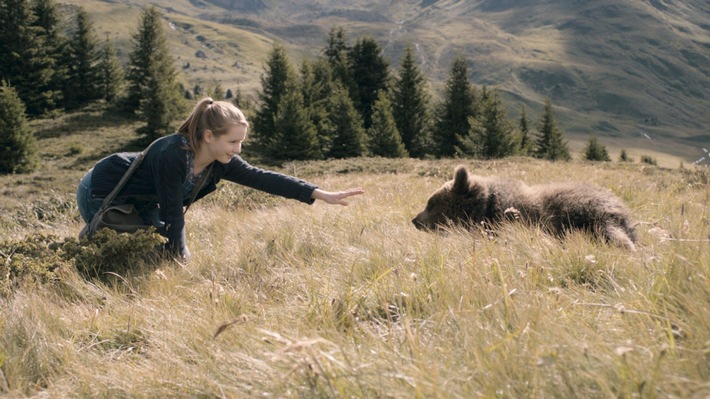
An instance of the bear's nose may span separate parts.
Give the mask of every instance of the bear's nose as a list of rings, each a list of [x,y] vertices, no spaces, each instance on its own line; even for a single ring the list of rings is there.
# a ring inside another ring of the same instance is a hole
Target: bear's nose
[[[415,218],[411,220],[413,221],[412,222],[417,229],[424,229],[425,226],[416,218]]]

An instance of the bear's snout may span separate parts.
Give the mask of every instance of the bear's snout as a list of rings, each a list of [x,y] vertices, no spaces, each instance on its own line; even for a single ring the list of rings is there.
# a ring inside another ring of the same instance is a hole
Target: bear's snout
[[[411,220],[415,227],[419,230],[430,230],[431,227],[426,224],[422,221],[422,215],[421,213],[415,217],[415,218]]]
[[[416,218],[415,218],[411,220],[413,221],[412,222],[417,229],[421,230],[425,228],[425,226]]]

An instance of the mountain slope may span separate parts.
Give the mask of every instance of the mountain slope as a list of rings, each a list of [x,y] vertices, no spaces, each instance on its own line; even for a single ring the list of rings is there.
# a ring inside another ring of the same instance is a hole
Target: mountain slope
[[[212,62],[211,67],[186,71],[187,79],[208,79],[210,73],[226,87],[232,87],[235,78],[246,88],[258,89],[258,79],[271,39],[283,43],[292,54],[294,63],[317,56],[325,45],[328,32],[334,26],[344,27],[350,40],[366,35],[376,38],[384,48],[385,54],[395,68],[407,42],[415,44],[422,70],[426,73],[435,94],[440,94],[452,59],[461,53],[470,60],[471,79],[476,84],[501,88],[510,108],[510,116],[515,118],[522,103],[529,108],[533,117],[537,115],[545,98],[552,99],[561,122],[574,146],[581,147],[592,132],[613,148],[630,147],[669,153],[690,162],[703,155],[702,146],[709,146],[710,104],[710,3],[698,0],[680,2],[669,0],[628,1],[608,0],[490,0],[468,1],[446,0],[405,0],[388,2],[298,0],[287,2],[272,0],[160,0],[151,3],[159,7],[168,20],[183,20],[192,30],[175,33],[181,36],[183,62],[190,58],[195,46],[211,45],[225,53],[209,56],[199,64]],[[113,7],[134,7],[145,2],[125,0],[121,3],[88,2]],[[235,68],[230,57],[242,59],[241,69]],[[204,38],[199,43],[194,40],[198,34]],[[245,37],[252,38],[252,43],[243,43]]]

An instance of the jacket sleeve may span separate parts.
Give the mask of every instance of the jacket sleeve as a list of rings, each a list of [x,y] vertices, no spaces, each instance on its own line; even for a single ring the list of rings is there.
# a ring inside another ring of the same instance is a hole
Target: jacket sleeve
[[[313,184],[289,175],[279,173],[258,168],[251,165],[238,156],[234,156],[226,167],[225,173],[223,179],[272,194],[290,199],[294,199],[311,205],[315,200],[311,198],[313,191],[318,187]]]
[[[184,257],[189,256],[189,251],[186,244],[185,223],[182,198],[183,183],[187,174],[187,166],[182,151],[167,151],[153,165],[153,182],[156,188],[160,212],[160,218],[165,224],[164,236],[168,239],[167,248],[174,254]]]

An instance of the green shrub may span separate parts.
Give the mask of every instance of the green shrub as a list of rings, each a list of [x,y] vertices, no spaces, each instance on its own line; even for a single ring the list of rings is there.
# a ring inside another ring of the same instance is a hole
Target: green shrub
[[[58,237],[52,235],[36,234],[25,237],[24,240],[6,241],[0,243],[0,297],[7,297],[19,286],[25,284],[42,284],[54,282],[58,280],[57,270],[62,267],[71,266],[71,262],[61,255],[61,247],[58,243]]]
[[[137,269],[147,261],[154,261],[162,257],[162,250],[165,239],[155,232],[155,228],[130,234],[126,233],[118,233],[109,229],[102,229],[89,239],[83,239],[79,241],[72,237],[66,239],[63,247],[66,258],[74,260],[77,270],[86,276],[93,277],[101,277],[108,273],[123,275],[132,270]]]
[[[621,162],[633,162],[633,158],[629,156],[628,155],[625,149],[621,149],[619,160]]]
[[[651,165],[657,165],[657,161],[652,157],[648,155],[642,155],[641,158],[641,162],[644,163]]]
[[[68,156],[75,156],[80,154],[84,152],[85,149],[83,145],[78,143],[74,143],[69,147]]]
[[[72,237],[65,238],[62,242],[58,236],[41,234],[30,235],[21,240],[10,240],[0,243],[0,297],[9,297],[20,285],[33,284],[47,284],[59,281],[58,269],[75,266],[79,272],[88,277],[101,277],[111,273],[123,275],[133,270],[138,270],[147,262],[162,259],[162,250],[165,239],[152,229],[132,234],[120,233],[107,229],[103,229],[90,239],[78,240]]]

